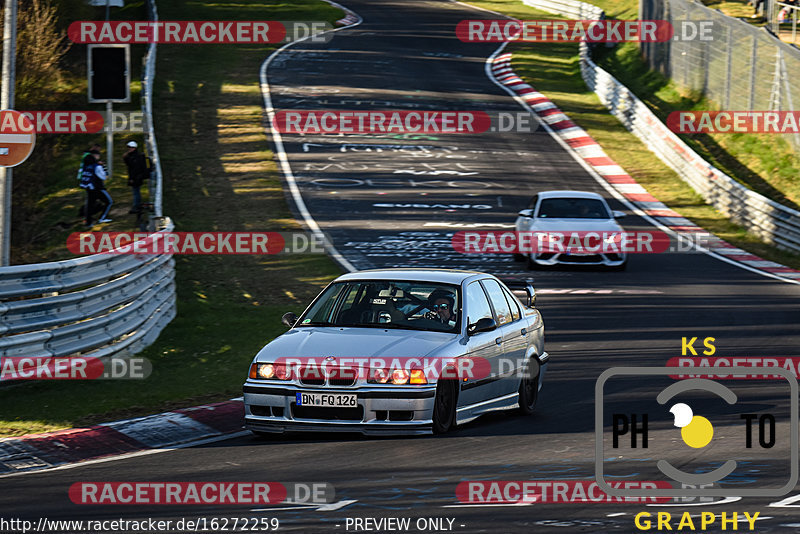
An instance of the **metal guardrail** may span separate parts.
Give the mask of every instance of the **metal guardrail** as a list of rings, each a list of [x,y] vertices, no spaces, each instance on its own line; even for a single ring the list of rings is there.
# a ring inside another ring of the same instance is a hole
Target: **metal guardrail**
[[[153,342],[176,314],[176,298],[174,276],[174,261],[170,255],[97,254],[63,261],[5,267],[0,268],[0,357],[60,357],[78,355],[99,357],[134,354]],[[171,231],[175,227],[169,219],[161,216],[161,170],[158,160],[152,120],[152,85],[155,67],[155,44],[151,44],[145,62],[144,85],[144,113],[147,124],[148,143],[155,167],[155,217],[151,222],[152,230]],[[156,17],[154,1],[149,3],[151,17]]]
[[[133,354],[152,342],[175,315],[174,259],[169,255],[98,254],[81,258],[40,264],[12,266],[0,270],[0,329],[0,357],[60,357],[80,354],[101,357],[122,353]],[[165,230],[173,230],[170,222]]]
[[[589,88],[595,92],[606,107],[616,117],[654,153],[709,203],[731,219],[768,242],[794,252],[800,252],[800,212],[782,205],[747,188],[706,161],[667,128],[649,108],[609,73],[595,64],[592,59],[589,44],[580,43],[580,62],[582,77]],[[600,8],[575,0],[522,0],[527,6],[573,18],[601,20],[605,16]]]

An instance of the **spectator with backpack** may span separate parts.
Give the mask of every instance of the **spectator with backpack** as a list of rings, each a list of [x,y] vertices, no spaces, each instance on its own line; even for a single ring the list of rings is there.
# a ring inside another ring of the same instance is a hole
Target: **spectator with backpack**
[[[105,187],[105,182],[107,175],[103,163],[100,159],[100,152],[96,149],[92,149],[84,159],[81,167],[80,182],[80,187],[87,191],[86,200],[84,209],[85,217],[85,223],[87,227],[93,226],[92,221],[92,216],[94,212],[93,206],[98,202],[103,205],[103,212],[98,222],[103,223],[112,222],[112,219],[107,218],[113,202],[112,198]]]
[[[87,157],[91,156],[90,151],[95,150],[100,151],[101,147],[95,142],[91,147],[87,148],[83,153],[80,160],[81,162],[77,171],[77,179],[80,183],[84,166],[84,162]],[[80,206],[79,212],[79,216],[85,218],[86,214],[86,207],[85,203]],[[99,210],[93,205],[92,208],[92,213],[93,213]],[[85,188],[81,184],[81,188]]]
[[[142,202],[140,189],[144,181],[148,176],[149,172],[146,157],[137,150],[138,145],[134,140],[127,143],[128,150],[122,158],[128,169],[128,184],[131,188],[133,193],[133,206],[129,213],[133,214],[142,212]]]

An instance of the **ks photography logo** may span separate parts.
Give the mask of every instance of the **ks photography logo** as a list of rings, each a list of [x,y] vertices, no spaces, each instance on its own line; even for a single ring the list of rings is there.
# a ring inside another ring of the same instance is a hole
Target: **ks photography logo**
[[[780,376],[788,385],[788,400],[769,405],[737,381],[738,393],[717,381],[701,378],[664,382],[675,375],[675,367],[614,367],[602,372],[595,385],[595,436],[596,444],[595,477],[599,488],[610,495],[643,497],[736,496],[779,496],[788,493],[798,482],[798,381],[789,371],[778,367],[762,367],[758,373]],[[611,487],[606,478],[644,476],[650,480],[671,481],[676,487],[648,489]],[[727,367],[726,372],[733,376],[753,376],[754,367]],[[771,477],[777,473],[782,484],[768,483],[757,476]],[[626,380],[636,380],[632,387],[622,388]],[[606,402],[615,406],[611,411],[604,410]],[[606,391],[606,385],[613,378],[614,387]]]

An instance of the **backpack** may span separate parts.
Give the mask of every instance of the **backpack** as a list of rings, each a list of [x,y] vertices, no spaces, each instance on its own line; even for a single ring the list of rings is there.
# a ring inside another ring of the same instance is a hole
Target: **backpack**
[[[94,184],[95,170],[97,163],[86,162],[82,165],[80,173],[80,180],[79,185],[82,189],[86,189],[91,190],[95,189]]]

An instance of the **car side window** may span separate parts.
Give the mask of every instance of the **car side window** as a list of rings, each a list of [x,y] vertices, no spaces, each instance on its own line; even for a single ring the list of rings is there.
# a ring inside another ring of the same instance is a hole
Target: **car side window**
[[[519,320],[521,316],[520,308],[518,299],[511,293],[504,288],[503,287],[503,292],[506,297],[508,303],[511,310],[511,313],[514,321]]]
[[[528,209],[534,210],[538,201],[538,194],[536,195],[534,195],[528,206]]]
[[[513,321],[512,313],[508,303],[501,287],[495,280],[483,280],[482,282],[489,296],[497,317],[499,325],[507,324]]]
[[[482,318],[493,318],[493,314],[485,293],[479,282],[475,281],[468,285],[466,292],[466,302],[467,308],[466,312],[469,319],[469,324],[473,324]]]

